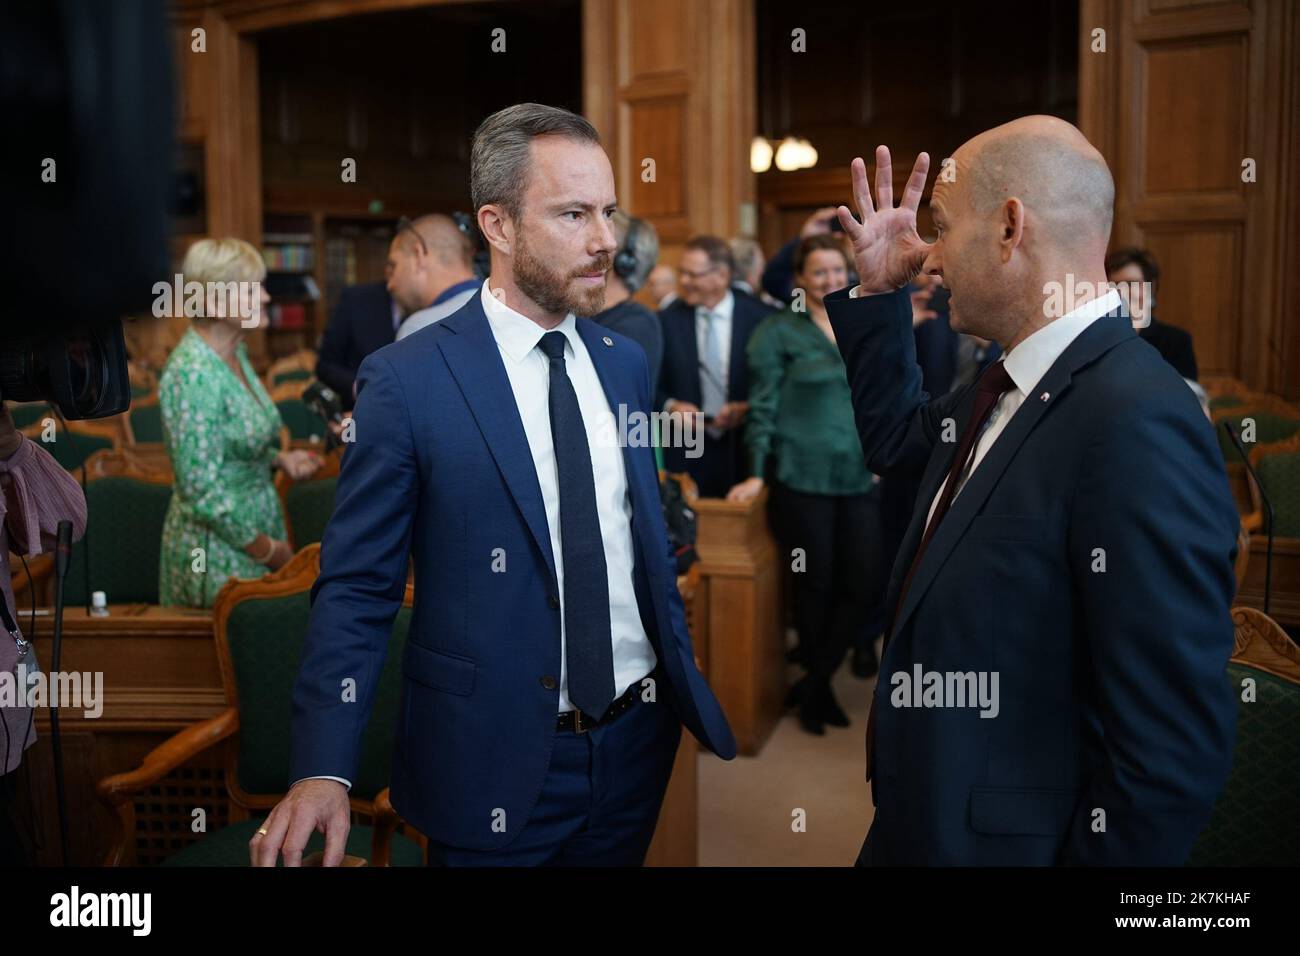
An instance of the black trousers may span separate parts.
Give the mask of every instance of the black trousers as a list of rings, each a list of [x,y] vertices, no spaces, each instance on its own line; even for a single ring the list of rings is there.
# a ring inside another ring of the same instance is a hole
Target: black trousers
[[[806,669],[813,679],[829,681],[844,659],[847,648],[865,628],[885,586],[880,521],[880,497],[875,491],[864,494],[839,496],[808,494],[774,483],[770,500],[770,521],[783,550],[782,560],[792,569],[792,610]]]

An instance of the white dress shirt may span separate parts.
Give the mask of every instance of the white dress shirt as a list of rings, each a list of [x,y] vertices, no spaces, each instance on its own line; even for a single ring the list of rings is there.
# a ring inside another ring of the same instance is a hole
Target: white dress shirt
[[[634,587],[634,548],[631,528],[632,508],[622,450],[609,436],[610,418],[614,415],[583,340],[578,336],[574,314],[568,314],[556,329],[566,335],[565,364],[581,409],[591,454],[598,519],[604,545],[609,595],[615,692],[620,695],[654,668],[658,661],[643,626]],[[537,346],[547,330],[494,297],[485,280],[481,293],[483,307],[500,351],[523,424],[543,498],[561,602],[561,669],[558,711],[575,710],[568,696],[564,624],[564,569],[560,525],[558,474],[549,419],[550,361]]]
[[[604,545],[608,584],[615,693],[620,695],[653,670],[658,660],[643,626],[634,586],[634,548],[631,529],[632,507],[621,446],[608,433],[614,415],[588,352],[577,331],[575,315],[569,313],[556,329],[566,335],[565,364],[581,409],[591,454],[598,520]],[[546,330],[494,297],[485,281],[479,294],[504,365],[522,422],[544,503],[561,604],[559,713],[575,709],[568,695],[564,616],[564,569],[560,526],[558,472],[549,420],[550,361],[537,346]],[[349,780],[325,775],[303,779],[332,779],[351,787]]]
[[[994,407],[976,443],[969,463],[959,477],[953,501],[959,496],[966,483],[1026,398],[1030,395],[1050,368],[1074,340],[1097,319],[1119,307],[1121,300],[1118,292],[1112,289],[1102,296],[1092,299],[1033,333],[1008,352],[1001,360],[1015,387],[1004,393]],[[927,516],[927,528],[947,483],[946,478],[933,498]]]
[[[702,305],[695,307],[695,328],[697,340],[697,361],[703,365],[707,354],[707,346],[709,331],[709,314],[712,313],[722,361],[722,390],[725,397],[728,393],[729,383],[731,343],[735,297],[729,289],[718,304],[711,309]],[[664,403],[665,412],[676,399],[670,396]],[[704,376],[702,368],[698,374]]]
[[[457,311],[467,303],[478,290],[474,288],[465,290],[443,301],[412,313],[403,320],[396,331],[395,339],[399,341],[416,331],[443,319]]]

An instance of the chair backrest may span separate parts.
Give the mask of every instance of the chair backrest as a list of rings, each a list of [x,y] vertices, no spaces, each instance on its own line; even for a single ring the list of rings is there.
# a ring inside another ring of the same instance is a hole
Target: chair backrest
[[[1239,704],[1233,765],[1226,787],[1215,806],[1211,820],[1195,845],[1187,863],[1191,865],[1293,865],[1300,857],[1300,816],[1295,809],[1295,797],[1300,791],[1300,678],[1300,650],[1275,621],[1254,608],[1237,607],[1232,610],[1237,645],[1226,671]]]
[[[145,458],[126,451],[101,450],[87,459],[87,525],[84,537],[73,545],[65,587],[65,603],[72,605],[86,604],[90,591],[103,590],[111,603],[158,603],[158,577],[163,527],[172,492],[172,472],[160,458]]]
[[[1239,463],[1239,457],[1230,440],[1224,433],[1220,423],[1225,420],[1231,422],[1234,431],[1241,437],[1243,428],[1243,420],[1249,419],[1254,422],[1254,443],[1267,444],[1278,442],[1300,433],[1300,410],[1289,411],[1282,407],[1260,408],[1244,406],[1214,413],[1216,432],[1225,461],[1231,463]],[[1246,449],[1249,453],[1252,446],[1246,443]]]
[[[297,398],[276,400],[278,409],[291,437],[296,440],[323,440],[328,432],[325,422],[307,403]]]
[[[272,374],[270,378],[270,383],[272,387],[287,382],[308,382],[314,377],[311,370],[303,368],[290,368]]]
[[[325,454],[319,471],[310,480],[295,482],[282,471],[276,473],[276,488],[281,500],[290,542],[296,550],[309,544],[320,542],[334,508],[342,451],[340,446]]]
[[[1258,446],[1250,452],[1250,459],[1266,489],[1275,511],[1275,534],[1280,537],[1300,537],[1300,433],[1280,441]],[[1263,513],[1262,499],[1253,481],[1249,485],[1254,509],[1261,512],[1265,522],[1263,526],[1267,531],[1267,515]]]
[[[214,602],[214,623],[218,657],[228,702],[239,710],[240,734],[231,754],[232,765],[227,777],[233,798],[246,806],[264,805],[266,797],[284,793],[292,781],[287,779],[290,747],[291,698],[310,615],[310,590],[319,572],[319,545],[311,545],[298,552],[283,568],[260,579],[233,579],[224,586]],[[401,691],[401,663],[410,622],[413,591],[408,585],[404,605],[397,616],[361,749],[362,754],[350,797],[369,800],[390,783],[392,757]]]
[[[23,429],[35,424],[53,414],[48,403],[40,401],[16,403],[11,406],[11,416],[17,429]]]
[[[105,435],[87,433],[73,429],[59,429],[55,431],[53,441],[42,441],[42,427],[39,422],[20,430],[28,437],[37,442],[66,470],[75,472],[95,453],[104,450],[111,450],[115,448],[115,442]]]
[[[164,442],[164,436],[161,411],[161,407],[157,400],[133,403],[129,412],[130,427],[135,442],[143,444],[160,444]]]
[[[322,540],[325,529],[333,513],[338,480],[336,476],[304,482],[295,483],[286,491],[285,510],[294,547],[300,548],[312,543],[318,543]]]

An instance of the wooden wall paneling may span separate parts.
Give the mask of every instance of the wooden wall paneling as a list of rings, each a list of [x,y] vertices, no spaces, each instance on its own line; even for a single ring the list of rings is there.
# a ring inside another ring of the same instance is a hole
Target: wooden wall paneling
[[[1296,5],[1285,0],[1226,2],[1082,0],[1080,7],[1080,122],[1085,133],[1103,151],[1116,177],[1116,211],[1112,245],[1148,245],[1162,261],[1161,318],[1193,333],[1202,374],[1235,375],[1253,388],[1295,396],[1300,390],[1300,343],[1296,342],[1297,271],[1296,178],[1297,53],[1300,37]],[[1108,53],[1090,53],[1090,30],[1096,24],[1108,29]],[[1242,161],[1255,160],[1256,182],[1242,182]]]
[[[654,223],[661,242],[660,261],[675,265],[684,241],[694,233],[709,232],[728,238],[739,233],[743,204],[754,201],[753,175],[748,171],[748,145],[755,128],[753,0],[583,0],[583,110],[601,132],[613,162],[620,204],[630,213]],[[655,182],[642,182],[642,161],[648,157],[655,159]]]

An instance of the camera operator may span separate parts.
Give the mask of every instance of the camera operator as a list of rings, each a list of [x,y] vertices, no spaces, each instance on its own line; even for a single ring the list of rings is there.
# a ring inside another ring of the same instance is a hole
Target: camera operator
[[[74,541],[81,538],[86,524],[86,502],[80,485],[44,449],[17,430],[7,405],[0,402],[0,533],[0,589],[4,603],[3,626],[8,633],[0,634],[0,673],[19,674],[19,663],[25,663],[24,675],[35,669],[35,651],[19,628],[21,618],[11,586],[10,552],[26,556],[54,550],[57,525],[62,519],[72,521]],[[25,686],[20,680],[14,705],[0,704],[0,755],[0,866],[26,864],[25,853],[11,821],[10,808],[17,785],[17,773],[24,751],[36,740],[32,710],[25,706]]]

